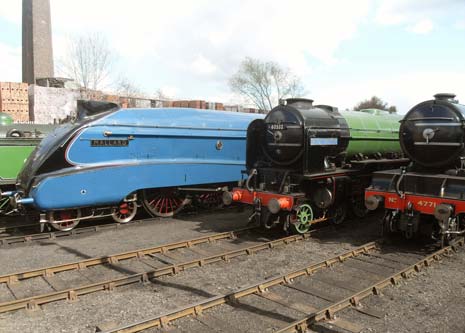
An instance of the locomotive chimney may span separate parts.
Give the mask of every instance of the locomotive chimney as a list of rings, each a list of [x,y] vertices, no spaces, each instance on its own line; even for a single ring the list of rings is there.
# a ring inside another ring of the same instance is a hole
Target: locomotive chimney
[[[453,103],[457,103],[459,102],[453,99],[457,96],[455,94],[451,93],[438,93],[434,95],[435,100],[441,100],[448,101]]]

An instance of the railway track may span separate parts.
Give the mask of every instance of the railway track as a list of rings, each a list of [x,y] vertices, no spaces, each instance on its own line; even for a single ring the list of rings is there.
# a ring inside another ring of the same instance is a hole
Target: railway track
[[[0,313],[23,309],[33,310],[44,304],[61,300],[76,300],[78,296],[101,291],[112,290],[119,287],[151,280],[161,276],[170,275],[193,268],[220,262],[230,262],[233,258],[250,255],[259,252],[290,244],[310,238],[310,234],[296,235],[267,240],[257,239],[260,234],[254,231],[258,228],[254,227],[214,234],[193,239],[101,257],[87,259],[79,261],[0,276],[0,285],[6,286],[0,294],[0,300],[9,299],[0,303]],[[140,267],[138,272],[133,272],[121,265],[135,260]],[[69,280],[69,276],[62,280],[60,276],[71,273],[75,275],[71,280],[80,282],[75,286],[69,287],[64,280]],[[87,275],[82,272],[93,269],[92,276],[100,277],[91,283],[85,283]],[[24,296],[31,287],[31,282],[36,286],[31,288],[40,291],[30,296]],[[117,273],[115,277],[105,279],[105,271]]]
[[[410,278],[423,269],[446,258],[464,246],[464,239],[460,238],[451,245],[435,252],[426,253],[415,251],[406,251],[402,252],[375,242],[368,243],[358,248],[284,274],[249,285],[227,294],[217,295],[180,308],[132,323],[106,330],[104,325],[97,327],[97,331],[120,333],[138,332],[143,330],[156,331],[164,331],[169,328],[180,332],[203,331],[220,331],[248,332],[252,331],[305,332],[315,324],[330,320],[332,325],[349,332],[359,332],[364,328],[356,323],[340,318],[336,318],[336,314],[345,309],[353,309],[364,315],[377,316],[377,310],[359,306],[361,300],[372,295],[379,295],[382,289],[397,284],[400,280]]]
[[[25,222],[27,223],[2,223],[2,225],[0,227],[0,235],[3,234],[18,232],[20,229],[29,228],[33,228],[38,226],[38,224],[36,223],[29,223]]]
[[[83,227],[78,227],[68,231],[53,231],[38,233],[28,233],[20,235],[4,236],[0,238],[0,247],[16,244],[47,240],[51,240],[65,237],[74,236],[121,228],[125,228],[125,227],[158,221],[160,218],[148,218],[144,219],[135,220],[125,223],[114,223],[116,222]],[[27,224],[29,225],[10,226],[8,230],[16,230],[37,226],[37,224]]]
[[[84,226],[80,225],[73,229],[68,231],[54,231],[34,232],[30,233],[29,230],[38,228],[38,223],[3,223],[0,227],[0,247],[5,246],[24,243],[29,243],[37,241],[51,240],[65,237],[81,235],[110,230],[157,221],[164,218],[154,218],[151,217],[147,218],[139,219],[124,223],[108,222],[108,219],[102,219],[99,224],[99,220],[93,221],[96,225]],[[187,212],[178,215],[181,217],[193,214],[197,214],[192,212]],[[238,207],[229,207],[220,209],[230,211]],[[212,213],[219,212],[220,208],[207,211]],[[9,232],[14,233],[14,235],[1,235]]]
[[[17,215],[0,215],[0,235],[5,234],[13,233],[17,232],[22,229],[38,228],[39,224],[36,222],[30,222],[39,217],[33,214]]]

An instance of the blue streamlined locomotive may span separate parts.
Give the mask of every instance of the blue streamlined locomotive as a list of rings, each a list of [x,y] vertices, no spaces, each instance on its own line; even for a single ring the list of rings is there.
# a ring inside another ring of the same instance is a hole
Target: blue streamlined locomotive
[[[27,160],[17,179],[17,192],[10,193],[13,203],[20,207],[30,207],[41,212],[41,223],[50,223],[55,229],[68,230],[76,226],[80,220],[112,215],[116,222],[129,222],[136,214],[139,199],[147,211],[153,216],[171,216],[182,208],[194,194],[208,201],[208,194],[220,192],[222,187],[230,185],[241,179],[241,172],[245,166],[245,141],[247,125],[261,115],[191,109],[168,108],[152,109],[118,109],[115,104],[81,102],[78,123],[61,126],[44,139]]]

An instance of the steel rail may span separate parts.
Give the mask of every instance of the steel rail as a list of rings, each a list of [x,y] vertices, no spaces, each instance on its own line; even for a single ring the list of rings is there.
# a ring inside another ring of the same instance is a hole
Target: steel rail
[[[160,220],[163,218],[155,217],[149,217],[149,218],[134,220],[124,223],[111,222],[106,224],[98,224],[93,226],[83,227],[77,227],[68,231],[60,231],[58,230],[54,231],[30,234],[13,236],[0,237],[0,247],[20,243],[27,243],[35,241],[52,240],[63,237],[70,236],[74,236],[83,234],[115,229],[133,225],[147,223]],[[8,229],[21,229],[34,226],[40,226],[38,222],[34,224],[6,226],[0,227],[0,234]],[[183,216],[189,214],[188,212],[183,212],[176,216]],[[220,209],[212,209],[207,212],[216,212]],[[238,207],[227,208],[231,210]]]
[[[0,234],[9,232],[10,231],[18,230],[18,229],[34,227],[40,225],[37,223],[32,223],[24,224],[26,223],[19,224],[5,223],[5,225],[0,226]],[[0,218],[2,217],[1,215]]]
[[[191,315],[199,315],[204,311],[216,306],[231,302],[234,302],[240,298],[265,291],[269,288],[276,285],[289,283],[294,279],[298,277],[311,275],[317,271],[333,266],[334,264],[341,263],[350,258],[353,258],[377,249],[377,242],[371,242],[357,248],[343,253],[315,264],[309,265],[297,270],[244,287],[234,292],[222,295],[215,296],[175,310],[111,330],[103,331],[106,333],[125,333],[138,332],[150,328],[157,327],[166,328],[170,322]]]
[[[196,238],[145,248],[99,257],[92,258],[68,263],[40,268],[32,270],[11,273],[0,276],[0,283],[6,283],[11,284],[23,280],[43,276],[52,276],[56,273],[73,270],[78,270],[93,266],[109,264],[114,264],[120,261],[135,258],[142,258],[143,256],[158,253],[162,254],[174,249],[187,248],[196,245],[213,242],[214,241],[224,239],[234,239],[240,234],[257,228],[255,226],[250,228],[243,228],[231,231],[213,234]]]
[[[0,237],[0,246],[34,241],[54,239],[59,238],[65,236],[72,236],[99,231],[115,229],[134,224],[138,224],[150,221],[157,220],[153,218],[136,220],[125,223],[115,223],[103,224],[92,226],[75,228],[71,230],[67,231],[54,231],[31,234],[22,235],[14,236]],[[35,224],[35,225],[39,226],[39,223]]]
[[[26,243],[36,241],[48,240],[52,240],[63,237],[68,236],[73,236],[107,230],[117,229],[120,228],[136,224],[141,224],[156,221],[158,221],[158,218],[150,218],[146,219],[135,220],[125,223],[118,223],[114,222],[107,224],[101,224],[93,226],[75,228],[71,230],[67,231],[55,231],[31,234],[22,235],[14,236],[0,237],[0,246],[3,246],[20,243]],[[37,222],[37,227],[39,224]]]
[[[310,238],[311,233],[294,235],[263,243],[200,258],[177,264],[174,264],[156,269],[123,277],[113,279],[94,283],[74,288],[67,289],[41,295],[16,300],[0,303],[0,313],[23,309],[29,309],[34,310],[40,305],[61,300],[76,300],[78,296],[100,291],[108,290],[112,290],[118,287],[140,282],[147,282],[158,277],[168,275],[173,275],[190,268],[198,267],[222,261],[227,262],[236,257],[246,255],[250,255],[263,250],[272,249],[281,245],[286,245]],[[188,241],[180,245],[174,243],[172,248],[188,247],[195,244],[195,239],[193,243]],[[131,253],[130,257],[144,256],[142,251]],[[221,237],[231,236],[230,232],[229,234]],[[167,246],[160,247],[167,250]],[[215,239],[210,236],[211,240]],[[45,273],[42,270],[41,274]],[[219,237],[216,239],[223,239]]]
[[[356,307],[361,300],[372,295],[379,295],[381,290],[389,286],[397,285],[400,280],[409,278],[415,273],[419,272],[424,268],[429,267],[432,263],[440,261],[442,256],[446,256],[456,252],[458,247],[464,247],[464,238],[459,238],[454,243],[431,254],[411,265],[398,271],[386,278],[379,281],[364,289],[349,296],[326,307],[299,320],[294,322],[287,326],[277,331],[278,332],[304,332],[317,322],[321,321],[334,319],[334,315],[338,312],[350,307]]]

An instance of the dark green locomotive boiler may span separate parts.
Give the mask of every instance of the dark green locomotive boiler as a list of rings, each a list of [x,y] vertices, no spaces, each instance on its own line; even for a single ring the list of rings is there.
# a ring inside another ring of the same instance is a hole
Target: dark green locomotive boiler
[[[254,206],[253,218],[266,228],[281,225],[286,229],[292,227],[299,232],[307,232],[312,224],[328,220],[340,224],[349,214],[361,217],[367,213],[364,204],[364,189],[369,185],[373,171],[396,167],[407,163],[407,159],[402,158],[398,137],[400,116],[380,110],[342,111],[327,105],[313,105],[313,100],[303,99],[289,99],[274,108],[264,119],[255,120],[248,128],[247,141],[247,181],[230,192],[225,192],[223,198],[225,203],[240,202]]]

